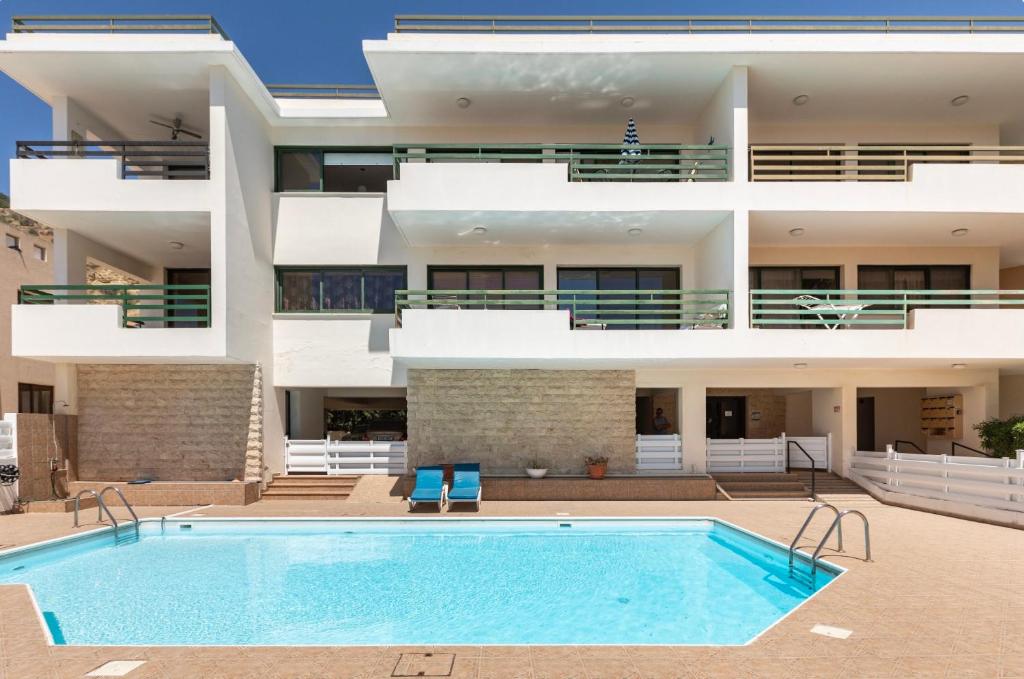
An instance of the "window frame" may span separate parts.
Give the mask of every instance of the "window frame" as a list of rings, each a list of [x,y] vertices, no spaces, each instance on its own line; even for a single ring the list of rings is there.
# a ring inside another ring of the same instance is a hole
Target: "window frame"
[[[33,251],[34,259],[39,262],[43,263],[47,262],[48,258],[48,252],[47,248],[38,244],[33,244]]]
[[[53,414],[54,410],[54,386],[31,383],[24,383],[18,382],[18,413],[29,414]],[[48,410],[38,411],[32,409],[32,403],[34,403],[36,394],[48,394]],[[26,391],[29,395],[29,409],[23,409],[23,396]]]
[[[560,291],[574,288],[561,288],[561,272],[594,272],[596,288],[593,292],[598,293],[602,292],[600,285],[602,271],[631,271],[634,275],[634,289],[639,291],[640,272],[671,272],[675,274],[676,288],[664,288],[664,290],[673,291],[682,289],[682,267],[677,265],[623,266],[583,266],[574,265],[556,267],[556,290]],[[616,324],[608,327],[615,329],[626,330],[635,329],[678,329],[682,326],[668,318],[664,324]],[[624,300],[621,306],[608,306],[609,310],[623,310],[630,305],[630,300]],[[667,307],[680,304],[681,297],[665,299]],[[600,323],[602,319],[600,313],[603,308],[595,305],[595,322]],[[569,308],[558,293],[559,308]],[[629,318],[625,314],[613,318]],[[632,309],[637,310],[637,306],[634,301]],[[634,319],[641,317],[636,315]]]
[[[402,277],[401,287],[396,289],[408,289],[408,267],[404,265],[372,265],[368,266],[275,266],[275,314],[342,314],[355,315],[378,314],[394,314],[394,303],[391,309],[385,310],[377,310],[366,307],[366,295],[365,276],[366,272],[376,272],[385,271],[400,272]],[[323,309],[324,287],[324,274],[332,272],[359,272],[361,284],[360,290],[361,302],[361,309]],[[282,308],[284,290],[282,280],[282,274],[293,272],[307,272],[320,274],[320,280],[318,298],[318,308],[301,310],[293,309],[286,310]]]
[[[10,233],[5,233],[5,247],[10,250],[21,251],[21,237]]]
[[[757,285],[750,283],[749,290],[763,290],[761,272],[767,270],[792,270],[798,272],[801,283],[804,280],[803,271],[808,270],[827,270],[835,272],[836,289],[842,289],[842,277],[841,267],[836,265],[824,265],[820,266],[814,265],[771,265],[765,266],[753,265],[748,267],[748,283],[751,274],[756,274],[757,278]],[[799,289],[810,291],[815,290],[815,288],[801,288]]]
[[[394,146],[331,146],[297,145],[295,146],[274,146],[274,193],[301,194],[325,193],[324,185],[324,177],[325,169],[324,156],[328,153],[386,153],[394,158]],[[318,155],[320,172],[319,183],[319,188],[314,190],[282,190],[281,157],[284,152],[314,152]],[[367,191],[359,195],[383,195],[385,192],[375,192]],[[356,192],[340,192],[330,191],[329,193],[358,193]],[[394,168],[392,172],[394,178]]]

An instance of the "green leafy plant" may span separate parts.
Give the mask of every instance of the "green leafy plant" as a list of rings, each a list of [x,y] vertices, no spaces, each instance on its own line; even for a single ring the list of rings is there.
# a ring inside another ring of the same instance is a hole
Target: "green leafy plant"
[[[585,462],[587,466],[596,466],[607,465],[609,459],[605,456],[599,456],[589,457],[589,456],[585,458]]]
[[[526,462],[526,468],[531,469],[546,469],[548,464],[547,461],[542,458],[538,457],[530,457]]]
[[[978,432],[982,447],[999,457],[1014,457],[1016,449],[1024,449],[1024,416],[1019,415],[1004,419],[993,417],[974,425],[973,428]]]

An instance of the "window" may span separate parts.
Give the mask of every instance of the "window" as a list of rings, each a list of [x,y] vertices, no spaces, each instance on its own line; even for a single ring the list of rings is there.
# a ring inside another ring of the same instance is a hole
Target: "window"
[[[749,272],[749,284],[751,290],[789,290],[806,291],[808,295],[821,298],[838,296],[827,293],[815,293],[814,291],[836,290],[840,288],[839,267],[750,267]],[[777,294],[767,293],[757,294],[754,298],[753,314],[754,324],[760,327],[759,320],[781,321],[789,319],[815,321],[820,320],[815,316],[795,313],[791,314],[779,313],[787,310],[798,311],[802,309],[799,305],[779,304],[758,304],[759,301],[790,300],[800,295],[790,292]],[[772,328],[824,328],[824,325],[773,323],[763,325]]]
[[[667,303],[663,305],[637,304],[638,295],[627,291],[636,290],[679,290],[679,268],[559,268],[558,273],[558,289],[580,291],[571,296],[559,294],[560,308],[570,309],[575,315],[574,322],[578,324],[593,324],[613,329],[665,329],[678,328],[678,323],[668,324],[652,323],[651,321],[678,319],[680,312],[680,299],[678,294],[657,295],[658,300],[664,299]],[[620,294],[596,296],[584,294],[588,291],[624,291]],[[655,312],[660,309],[669,310],[663,317]],[[643,300],[650,300],[650,295],[644,295]],[[600,304],[586,304],[600,300]]]
[[[315,148],[277,149],[277,192],[301,191],[346,192],[360,193],[365,192],[382,193],[386,191],[386,182],[393,178],[393,157],[392,148],[367,148],[327,149]]]
[[[35,259],[41,262],[46,262],[47,258],[47,252],[46,248],[38,245],[33,245],[33,254]]]
[[[395,306],[395,291],[406,288],[406,267],[400,267],[332,267],[328,268],[315,268],[277,269],[277,312],[356,312],[393,313]]]
[[[541,290],[543,286],[543,268],[538,266],[505,266],[445,267],[428,267],[428,288],[434,291],[453,290]],[[504,296],[489,296],[487,301],[494,300],[495,304],[466,305],[460,304],[461,308],[538,309],[544,308],[539,304],[508,304],[503,300],[540,300],[537,295],[506,295]],[[482,299],[482,295],[452,295],[452,303],[460,302],[466,299]],[[443,296],[433,295],[432,300],[445,300]]]
[[[24,383],[19,383],[18,387],[19,391],[19,413],[46,414],[51,414],[53,411],[53,386]]]
[[[5,244],[7,248],[15,250],[20,250],[20,238],[16,236],[9,234],[5,234]]]
[[[970,290],[970,265],[912,265],[878,266],[858,266],[858,288],[864,290]],[[942,305],[941,308],[966,308],[959,305]],[[910,296],[910,299],[923,299],[925,296]],[[915,308],[928,305],[911,305],[907,308]],[[877,304],[874,308],[887,308]]]
[[[278,152],[278,174],[277,181],[278,191],[320,191],[322,168],[320,151],[311,150],[288,150]]]

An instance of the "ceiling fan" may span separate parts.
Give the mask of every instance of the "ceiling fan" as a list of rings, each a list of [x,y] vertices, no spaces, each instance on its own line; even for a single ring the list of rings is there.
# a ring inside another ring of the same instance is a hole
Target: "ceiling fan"
[[[184,134],[197,139],[203,138],[201,134],[182,127],[182,118],[178,116],[170,120],[170,123],[152,119],[148,121],[153,124],[167,128],[171,130],[171,140],[178,140],[180,134]]]

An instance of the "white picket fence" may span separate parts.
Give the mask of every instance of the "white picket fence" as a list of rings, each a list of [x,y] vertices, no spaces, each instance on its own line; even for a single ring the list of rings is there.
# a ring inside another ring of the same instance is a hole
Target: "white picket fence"
[[[16,432],[16,414],[7,414],[4,419],[0,420],[0,465],[17,465]],[[18,481],[11,485],[0,486],[0,512],[9,511],[18,495]]]
[[[811,437],[788,437],[783,433],[780,437],[764,439],[706,439],[707,461],[708,473],[783,472],[787,469],[787,441],[794,441],[800,444],[814,460],[814,466],[819,470],[829,470],[831,461],[831,435]],[[789,468],[811,468],[811,461],[794,447],[789,455]]]
[[[673,471],[682,469],[682,443],[680,434],[666,435],[638,435],[636,437],[636,471]]]
[[[1024,455],[1018,453],[1017,458],[990,458],[900,453],[889,448],[886,452],[868,451],[855,451],[851,461],[850,475],[855,480],[866,481],[889,491],[1001,509],[1024,512]]]
[[[390,442],[386,441],[340,441],[318,440],[297,440],[285,439],[286,473],[318,473],[330,475],[404,474],[406,470],[407,443],[403,441]]]

